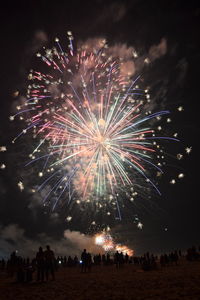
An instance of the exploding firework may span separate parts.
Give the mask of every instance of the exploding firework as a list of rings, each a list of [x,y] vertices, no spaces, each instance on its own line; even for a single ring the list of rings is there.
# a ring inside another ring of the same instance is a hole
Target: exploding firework
[[[27,127],[16,137],[29,132],[38,143],[29,156],[30,160],[25,166],[36,164],[37,175],[45,179],[37,189],[43,196],[43,203],[54,210],[63,201],[69,205],[73,200],[77,203],[95,201],[100,209],[106,203],[111,203],[118,212],[119,219],[121,219],[119,199],[122,194],[127,198],[127,191],[130,190],[130,202],[137,193],[137,188],[147,186],[160,193],[156,185],[150,177],[153,169],[157,172],[162,173],[160,168],[162,164],[157,161],[157,153],[159,149],[156,140],[171,139],[166,137],[156,136],[155,131],[151,126],[151,119],[170,113],[166,111],[152,113],[146,111],[147,95],[140,87],[140,76],[133,78],[133,72],[127,69],[126,60],[111,52],[104,39],[100,39],[92,46],[86,43],[75,48],[73,44],[73,35],[68,31],[69,43],[67,51],[63,50],[58,38],[55,39],[55,46],[49,49],[44,47],[42,51],[35,56],[42,60],[41,71],[35,71],[31,70],[28,77],[29,81],[25,103],[23,109],[19,106],[19,112],[13,118],[18,115],[26,119]]]
[[[95,235],[95,244],[102,247],[106,252],[113,252],[117,251],[121,253],[121,251],[124,255],[127,254],[130,256],[133,256],[134,251],[126,246],[125,245],[117,244],[114,241],[110,233],[104,231]]]
[[[101,246],[104,250],[105,251],[113,251],[114,249],[114,243],[112,238],[110,234],[105,232],[98,234],[95,236],[95,244]]]

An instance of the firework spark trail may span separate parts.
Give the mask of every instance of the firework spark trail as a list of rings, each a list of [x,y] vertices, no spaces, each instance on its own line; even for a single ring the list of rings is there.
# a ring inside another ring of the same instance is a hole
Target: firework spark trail
[[[100,246],[105,250],[103,251],[109,252],[113,252],[118,251],[119,253],[123,253],[123,255],[126,255],[133,256],[134,252],[133,250],[124,245],[118,244],[115,243],[110,233],[105,231],[102,232],[97,234],[96,234],[94,238],[95,240],[95,244]]]
[[[144,106],[145,94],[137,85],[141,76],[131,79],[129,75],[122,75],[121,68],[124,61],[120,58],[115,58],[108,54],[107,46],[104,42],[101,49],[83,46],[77,49],[73,45],[71,32],[69,36],[69,52],[64,51],[57,37],[56,46],[51,49],[44,48],[44,54],[37,53],[37,57],[42,59],[44,72],[31,71],[28,77],[30,81],[27,92],[27,98],[24,109],[13,116],[15,117],[25,113],[27,126],[15,139],[20,136],[28,130],[33,132],[33,136],[41,139],[32,154],[32,159],[26,166],[45,158],[41,173],[52,172],[39,187],[39,191],[60,173],[60,177],[52,185],[44,199],[44,204],[53,193],[55,199],[51,205],[54,210],[62,195],[67,189],[71,199],[71,194],[84,199],[91,197],[100,199],[110,194],[115,194],[123,185],[125,190],[127,186],[133,186],[134,174],[138,174],[159,193],[155,183],[149,177],[149,165],[162,173],[162,171],[153,160],[157,150],[154,146],[154,140],[158,139],[162,140],[166,139],[177,140],[173,138],[155,136],[155,132],[150,125],[150,120],[169,113],[169,111],[161,111],[147,115]],[[115,200],[120,220],[121,216],[118,200]],[[43,155],[37,156],[37,153],[42,151]],[[143,128],[143,123],[149,123]]]

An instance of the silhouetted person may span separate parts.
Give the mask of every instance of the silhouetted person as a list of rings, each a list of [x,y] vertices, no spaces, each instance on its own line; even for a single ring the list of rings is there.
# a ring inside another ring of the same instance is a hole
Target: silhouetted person
[[[152,254],[151,257],[150,261],[151,265],[152,270],[153,269],[157,269],[157,265],[155,256]]]
[[[67,262],[68,267],[72,267],[73,263],[73,261],[71,257],[72,256],[69,256]]]
[[[67,264],[67,258],[68,257],[64,256],[64,264],[65,268]]]
[[[102,256],[102,262],[104,266],[106,263],[106,257],[104,253]]]
[[[74,266],[77,266],[78,264],[78,258],[75,254],[73,261]]]
[[[90,272],[91,270],[92,262],[92,258],[90,253],[88,251],[87,255],[87,259],[86,263],[88,271]]]
[[[16,280],[18,283],[23,283],[25,280],[25,271],[24,267],[23,262],[20,258],[17,265]]]
[[[173,260],[177,266],[178,263],[178,259],[179,259],[178,255],[177,250],[173,253]]]
[[[37,281],[44,281],[44,277],[45,261],[45,255],[43,251],[42,247],[39,247],[39,250],[36,255],[37,271]]]
[[[102,259],[101,254],[99,254],[97,260],[98,264],[101,265],[101,263]]]
[[[27,282],[31,282],[33,279],[33,275],[32,277],[34,270],[32,263],[30,263],[30,259],[28,258],[27,258],[24,265],[25,273],[25,281]]]
[[[164,267],[165,265],[165,260],[164,255],[161,255],[160,258],[160,263],[161,267]]]
[[[110,265],[111,264],[110,255],[108,252],[106,258],[107,265]]]
[[[17,270],[17,267],[18,259],[16,255],[16,252],[15,251],[11,253],[9,263],[9,270],[10,276],[13,276]]]
[[[124,256],[122,252],[119,254],[119,266],[123,266],[124,262]]]
[[[53,280],[55,280],[54,267],[55,259],[54,252],[51,250],[49,245],[47,245],[46,248],[47,249],[44,253],[45,261],[45,270],[46,280],[48,280],[49,276],[49,272],[51,273],[52,279]]]
[[[117,250],[114,256],[114,260],[116,265],[116,268],[119,268],[120,264],[120,255],[118,251]]]
[[[86,272],[87,266],[87,253],[85,248],[81,255],[81,262],[82,260],[81,270],[82,272]]]
[[[129,256],[126,252],[125,259],[125,263],[127,264],[129,260]]]
[[[167,254],[164,254],[164,257],[165,265],[168,265],[169,263],[169,258]]]

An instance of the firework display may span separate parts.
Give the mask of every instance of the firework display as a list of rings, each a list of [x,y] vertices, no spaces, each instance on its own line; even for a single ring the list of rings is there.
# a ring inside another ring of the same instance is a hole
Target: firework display
[[[115,243],[110,233],[106,231],[104,231],[95,235],[95,244],[100,246],[105,250],[103,251],[109,252],[113,252],[117,251],[124,254],[124,255],[128,254],[129,256],[133,256],[134,252],[133,250],[124,245],[118,244]]]
[[[146,187],[151,189],[160,194],[156,181],[152,178],[152,173],[162,174],[162,163],[158,158],[163,159],[162,149],[157,142],[169,139],[177,141],[175,137],[168,137],[157,135],[152,123],[152,119],[158,119],[170,112],[168,111],[151,112],[146,109],[149,102],[148,92],[141,88],[141,81],[140,76],[133,76],[132,72],[127,69],[126,58],[122,58],[110,50],[104,39],[100,39],[91,46],[86,43],[76,47],[74,46],[72,33],[68,32],[69,49],[63,49],[57,37],[55,41],[55,46],[48,48],[44,47],[37,55],[37,65],[41,66],[39,71],[31,70],[28,76],[28,86],[25,104],[18,107],[19,112],[10,118],[18,116],[26,121],[26,127],[16,138],[24,134],[31,134],[36,145],[29,157],[26,166],[32,166],[34,171],[42,180],[36,191],[43,194],[43,204],[53,210],[60,206],[63,201],[68,205],[74,202],[78,203],[93,201],[100,208],[106,203],[112,204],[118,212],[118,218],[121,219],[120,204],[120,199],[126,197],[131,202],[140,189]],[[22,182],[18,187],[23,188]]]

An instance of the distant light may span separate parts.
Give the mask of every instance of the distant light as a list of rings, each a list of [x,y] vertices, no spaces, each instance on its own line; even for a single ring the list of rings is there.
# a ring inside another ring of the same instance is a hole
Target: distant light
[[[149,64],[150,62],[149,58],[145,58],[144,63]]]
[[[143,228],[143,225],[140,221],[137,225],[138,228],[141,229]]]
[[[177,111],[183,111],[183,107],[181,106],[180,105],[177,109],[179,110]]]
[[[24,187],[23,182],[19,181],[18,184],[17,184],[21,192],[22,191],[24,190]]]
[[[185,150],[188,155],[192,150],[192,147],[186,147]]]
[[[16,91],[13,92],[12,96],[14,97],[18,97],[19,93],[20,92],[16,90]]]
[[[7,150],[6,146],[0,146],[0,152],[5,152]]]
[[[59,262],[60,265],[62,263],[60,259]]]
[[[179,179],[183,178],[184,176],[183,172],[182,174],[181,172],[178,176]]]
[[[180,160],[183,158],[183,155],[179,153],[178,155],[177,153],[177,159]]]
[[[80,264],[82,264],[82,260],[80,260]]]

